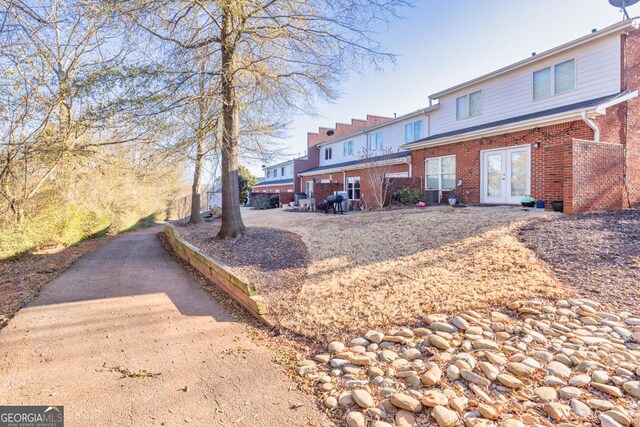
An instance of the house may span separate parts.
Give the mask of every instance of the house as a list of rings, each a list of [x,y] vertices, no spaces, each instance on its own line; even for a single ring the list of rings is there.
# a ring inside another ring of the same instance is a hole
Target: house
[[[304,182],[298,178],[300,174],[319,165],[321,153],[317,146],[326,141],[359,131],[365,128],[391,120],[387,117],[372,115],[367,115],[366,119],[352,119],[350,123],[336,123],[334,127],[320,127],[317,132],[308,132],[307,137],[307,150],[305,155],[279,163],[264,167],[264,176],[260,182],[252,187],[252,192],[273,193],[311,193]]]
[[[216,207],[221,209],[222,205],[222,188],[219,186],[206,192],[207,198],[207,209],[210,210]]]
[[[617,209],[640,205],[640,101],[638,97],[638,81],[640,77],[640,33],[637,20],[626,20],[490,73],[433,94],[429,99],[439,107],[429,114],[427,132],[418,140],[402,145],[401,149],[410,151],[413,173],[424,182],[424,190],[436,190],[445,196],[454,193],[467,204],[518,204],[523,196],[528,195],[547,202],[564,201],[564,212],[571,213]]]

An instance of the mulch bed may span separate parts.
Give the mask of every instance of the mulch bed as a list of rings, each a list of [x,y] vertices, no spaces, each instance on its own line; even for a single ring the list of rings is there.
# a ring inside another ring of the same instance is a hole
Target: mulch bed
[[[598,300],[604,304],[616,309],[638,313],[640,305],[640,210],[626,210],[622,211],[558,217],[550,220],[537,220],[522,227],[518,233],[518,238],[551,266],[557,276],[568,285],[574,288],[579,295]]]
[[[296,234],[278,229],[255,227],[247,227],[245,236],[232,240],[219,240],[215,238],[220,226],[219,220],[214,222],[183,226],[178,227],[179,234],[186,240],[196,246],[206,254],[228,266],[239,276],[245,278],[257,287],[261,295],[266,298],[269,305],[276,308],[275,312],[279,312],[279,305],[290,303],[291,295],[297,295],[296,289],[300,288],[306,276],[310,258],[306,246]]]

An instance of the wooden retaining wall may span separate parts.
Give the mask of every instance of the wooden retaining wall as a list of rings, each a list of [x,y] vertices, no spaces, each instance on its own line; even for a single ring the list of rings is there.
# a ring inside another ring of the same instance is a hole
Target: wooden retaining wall
[[[238,277],[225,265],[203,254],[197,247],[182,239],[174,226],[170,224],[166,224],[164,232],[173,250],[178,256],[186,261],[216,285],[239,303],[247,310],[262,322],[270,326],[274,326],[273,321],[268,318],[268,308],[266,302],[258,293],[257,289],[246,280]]]

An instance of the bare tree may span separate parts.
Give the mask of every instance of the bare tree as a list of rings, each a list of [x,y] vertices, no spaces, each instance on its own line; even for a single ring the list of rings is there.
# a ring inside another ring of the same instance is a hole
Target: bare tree
[[[247,106],[242,102],[248,94],[262,93],[280,111],[310,111],[317,96],[331,99],[336,97],[338,84],[347,71],[357,69],[366,64],[378,68],[384,60],[393,60],[393,56],[383,50],[375,31],[397,17],[397,9],[410,3],[404,0],[376,0],[365,2],[357,0],[222,0],[211,2],[182,1],[173,3],[148,1],[141,3],[133,1],[116,4],[117,8],[159,39],[176,45],[183,49],[200,49],[205,46],[215,46],[220,52],[220,74],[222,131],[221,142],[223,196],[223,222],[217,237],[231,238],[244,234],[244,229],[238,199],[237,177],[239,149],[242,137],[240,126],[241,112]]]
[[[389,183],[388,176],[393,170],[393,165],[390,161],[393,153],[391,149],[383,149],[372,150],[366,147],[362,152],[360,156],[361,161],[366,165],[363,175],[367,184],[366,188],[370,190],[370,193],[364,195],[364,204],[366,209],[382,209],[387,202],[389,195]]]

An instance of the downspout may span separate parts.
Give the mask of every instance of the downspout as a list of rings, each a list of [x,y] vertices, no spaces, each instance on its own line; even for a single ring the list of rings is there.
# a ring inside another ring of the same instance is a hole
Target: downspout
[[[581,113],[581,117],[584,122],[593,130],[594,134],[594,141],[599,143],[600,139],[600,131],[597,125],[593,120],[588,117],[586,111],[582,111]]]
[[[343,170],[343,191],[347,191],[346,182],[346,170]]]

